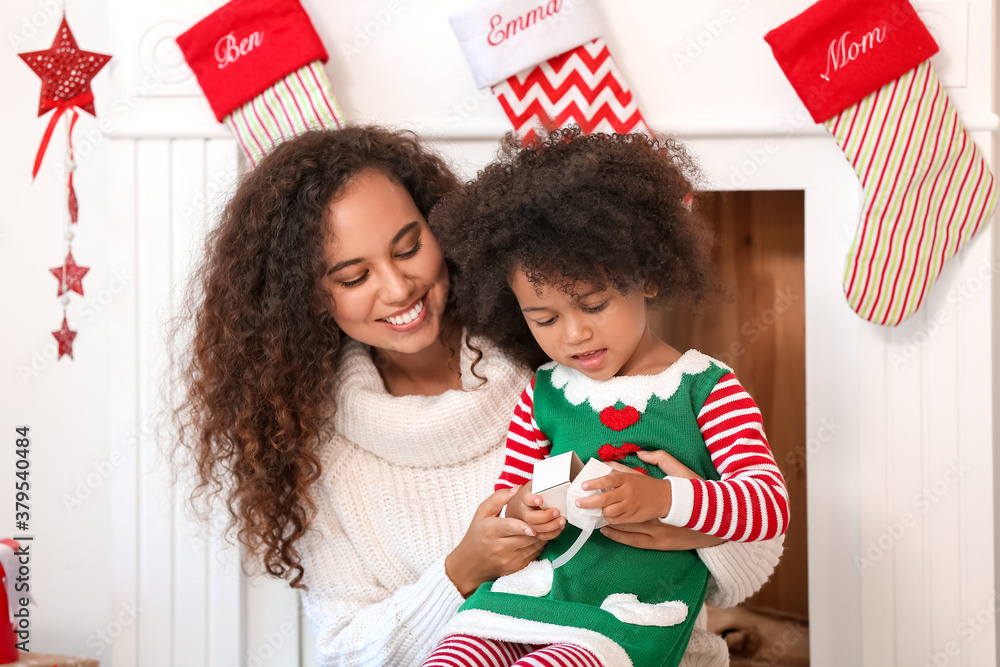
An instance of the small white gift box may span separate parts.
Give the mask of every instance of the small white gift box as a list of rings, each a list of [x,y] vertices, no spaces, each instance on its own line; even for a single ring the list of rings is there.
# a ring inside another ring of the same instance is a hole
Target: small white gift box
[[[581,487],[583,482],[609,474],[612,470],[609,466],[595,458],[590,459],[585,466],[575,452],[570,451],[535,462],[532,483],[532,495],[540,496],[543,501],[543,508],[556,508],[569,523],[581,529],[588,528],[596,529],[608,525],[599,509],[583,509],[575,507],[575,501],[582,497],[602,492],[598,490],[584,491]]]

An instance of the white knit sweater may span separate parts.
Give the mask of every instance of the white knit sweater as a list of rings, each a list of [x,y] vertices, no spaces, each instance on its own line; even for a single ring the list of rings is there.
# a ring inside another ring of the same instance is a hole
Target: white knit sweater
[[[474,354],[463,348],[461,359],[463,391],[450,390],[438,396],[390,397],[365,346],[351,342],[345,347],[337,380],[335,432],[321,454],[322,477],[313,490],[318,512],[308,534],[298,543],[305,569],[303,603],[316,640],[316,661],[323,666],[418,666],[434,645],[444,625],[464,600],[444,572],[444,558],[460,541],[479,503],[490,494],[503,462],[505,438],[512,409],[530,375],[487,346],[478,344],[485,354],[475,371],[489,380],[483,385],[470,370]],[[722,606],[734,605],[758,589],[770,574],[781,553],[781,538],[769,542],[731,543],[698,552],[712,573],[707,601]],[[703,615],[697,625],[683,665],[702,667],[729,664],[723,640],[706,633]]]

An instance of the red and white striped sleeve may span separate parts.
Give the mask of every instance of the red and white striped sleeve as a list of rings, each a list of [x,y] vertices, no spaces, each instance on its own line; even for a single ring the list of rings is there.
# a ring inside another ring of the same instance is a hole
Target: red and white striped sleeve
[[[522,485],[531,480],[535,462],[548,456],[551,448],[550,442],[538,427],[533,414],[533,399],[534,377],[523,391],[516,406],[507,434],[505,460],[501,474],[495,485],[495,490]]]
[[[761,415],[757,405],[731,372],[722,376],[706,400],[697,417],[699,426],[715,466],[721,477],[720,481],[693,480],[670,476],[672,504],[669,515],[660,520],[666,523],[691,529],[731,541],[755,541],[771,539],[785,532],[789,517],[788,495],[784,480],[776,464],[764,433]]]

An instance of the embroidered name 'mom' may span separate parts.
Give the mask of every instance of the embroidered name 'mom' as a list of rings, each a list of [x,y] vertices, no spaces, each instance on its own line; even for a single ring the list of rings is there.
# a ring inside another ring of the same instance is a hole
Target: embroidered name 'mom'
[[[831,73],[842,69],[862,55],[867,53],[884,40],[886,33],[886,26],[881,28],[877,27],[862,36],[861,40],[848,42],[850,31],[846,31],[837,39],[832,40],[829,46],[826,72],[819,76],[829,82]]]
[[[547,4],[541,5],[514,19],[504,23],[504,18],[499,14],[493,15],[490,20],[490,30],[486,39],[490,45],[496,46],[513,37],[519,32],[523,32],[537,23],[558,14],[562,10],[563,0],[550,0]]]
[[[255,48],[261,46],[263,39],[263,33],[259,31],[255,31],[238,42],[232,31],[217,42],[215,49],[215,55],[219,69],[223,69],[230,64],[235,62],[241,57],[247,55]]]

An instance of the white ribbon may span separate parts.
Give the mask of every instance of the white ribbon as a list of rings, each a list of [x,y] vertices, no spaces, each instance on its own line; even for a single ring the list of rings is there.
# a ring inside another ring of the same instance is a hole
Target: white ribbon
[[[594,525],[582,529],[580,534],[568,550],[551,562],[554,570],[564,565],[577,554],[593,533],[595,529]]]

